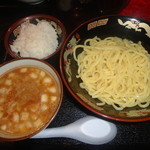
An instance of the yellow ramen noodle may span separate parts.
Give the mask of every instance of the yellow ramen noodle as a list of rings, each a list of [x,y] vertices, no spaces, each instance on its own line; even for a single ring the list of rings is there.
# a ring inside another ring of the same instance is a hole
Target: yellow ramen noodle
[[[53,77],[47,72],[46,71],[36,67],[29,67],[26,66],[22,67],[16,68],[6,73],[0,77],[0,132],[8,134],[17,135],[27,135],[31,133],[44,126],[54,114],[58,106],[59,100],[59,94],[58,87]]]
[[[75,46],[73,52],[74,58],[77,62],[78,68],[78,73],[77,78],[81,78],[82,82],[80,83],[80,87],[84,89],[94,98],[100,99],[98,100],[100,101],[96,104],[101,106],[106,104],[111,105],[117,110],[121,110],[127,107],[132,107],[137,105],[142,108],[148,107],[150,103],[150,56],[141,44],[141,42],[135,43],[126,39],[122,39],[117,37],[109,37],[102,40],[97,37],[92,38],[94,39],[87,39],[83,45],[79,45]],[[77,51],[83,50],[77,57],[76,53]]]

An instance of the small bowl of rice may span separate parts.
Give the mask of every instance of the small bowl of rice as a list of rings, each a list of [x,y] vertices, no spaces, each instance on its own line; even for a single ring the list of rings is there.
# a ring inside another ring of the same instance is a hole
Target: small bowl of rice
[[[82,105],[90,111],[102,117],[114,120],[128,122],[137,122],[150,120],[150,23],[135,17],[125,16],[114,15],[110,16],[104,16],[93,18],[83,23],[74,29],[67,38],[62,48],[60,55],[60,67],[62,78],[67,88],[73,97]]]
[[[13,24],[11,26],[7,31],[5,36],[4,41],[5,48],[10,55],[14,58],[26,58],[24,57],[32,58],[30,57],[35,58],[43,60],[45,60],[56,54],[60,49],[61,48],[66,36],[66,30],[62,22],[56,18],[55,17],[43,14],[35,14],[37,15],[33,15],[25,17],[21,19],[20,19]]]

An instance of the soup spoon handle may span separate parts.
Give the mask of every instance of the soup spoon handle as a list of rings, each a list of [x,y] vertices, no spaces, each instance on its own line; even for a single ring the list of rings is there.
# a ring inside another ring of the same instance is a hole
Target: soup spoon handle
[[[42,131],[36,135],[30,138],[45,138],[60,137],[68,137],[69,135],[67,134],[71,134],[72,130],[70,133],[69,128],[66,127],[68,126],[63,126],[63,127],[49,128],[46,129]]]

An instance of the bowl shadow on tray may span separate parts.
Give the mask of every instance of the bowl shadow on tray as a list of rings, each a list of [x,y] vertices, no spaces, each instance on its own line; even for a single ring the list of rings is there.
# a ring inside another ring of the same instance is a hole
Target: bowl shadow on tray
[[[150,38],[149,40],[150,33],[149,35],[150,30],[148,27],[148,23],[145,23],[141,20],[137,18],[128,17],[122,16],[112,16],[110,17],[106,17],[96,18],[92,20],[88,21],[84,23],[72,32],[68,38],[66,43],[65,43],[63,48],[65,52],[62,52],[65,60],[63,60],[62,64],[64,68],[62,72],[63,75],[64,73],[64,78],[67,87],[76,100],[87,108],[91,111],[101,116],[118,121],[133,122],[145,121],[150,119],[150,106],[147,107],[142,109],[137,106],[130,108],[125,108],[121,111],[117,111],[109,105],[99,106],[95,105],[98,101],[98,99],[94,99],[88,94],[86,90],[82,89],[79,85],[82,79],[76,78],[77,72],[77,64],[73,57],[71,50],[72,50],[72,47],[78,44],[83,44],[86,39],[91,38],[97,36],[103,39],[107,37],[112,37],[116,36],[120,38],[125,38],[132,41],[136,43],[139,41],[141,41],[144,48],[150,53],[150,44],[149,46]],[[146,26],[147,26],[147,29],[139,26],[143,24],[142,23]],[[78,50],[76,54],[78,55],[82,50]],[[66,69],[68,66],[70,70]],[[99,25],[98,27],[98,23],[102,23]],[[66,81],[69,80],[71,81]]]

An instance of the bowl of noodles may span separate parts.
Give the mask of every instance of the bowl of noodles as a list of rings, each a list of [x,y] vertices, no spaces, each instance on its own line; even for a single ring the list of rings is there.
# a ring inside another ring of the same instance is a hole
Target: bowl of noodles
[[[150,23],[135,17],[114,15],[114,16],[97,17],[83,23],[73,30],[67,38],[63,46],[60,56],[60,67],[62,78],[67,88],[73,97],[82,105],[90,111],[101,116],[118,121],[129,122],[137,122],[150,120],[150,49]]]

